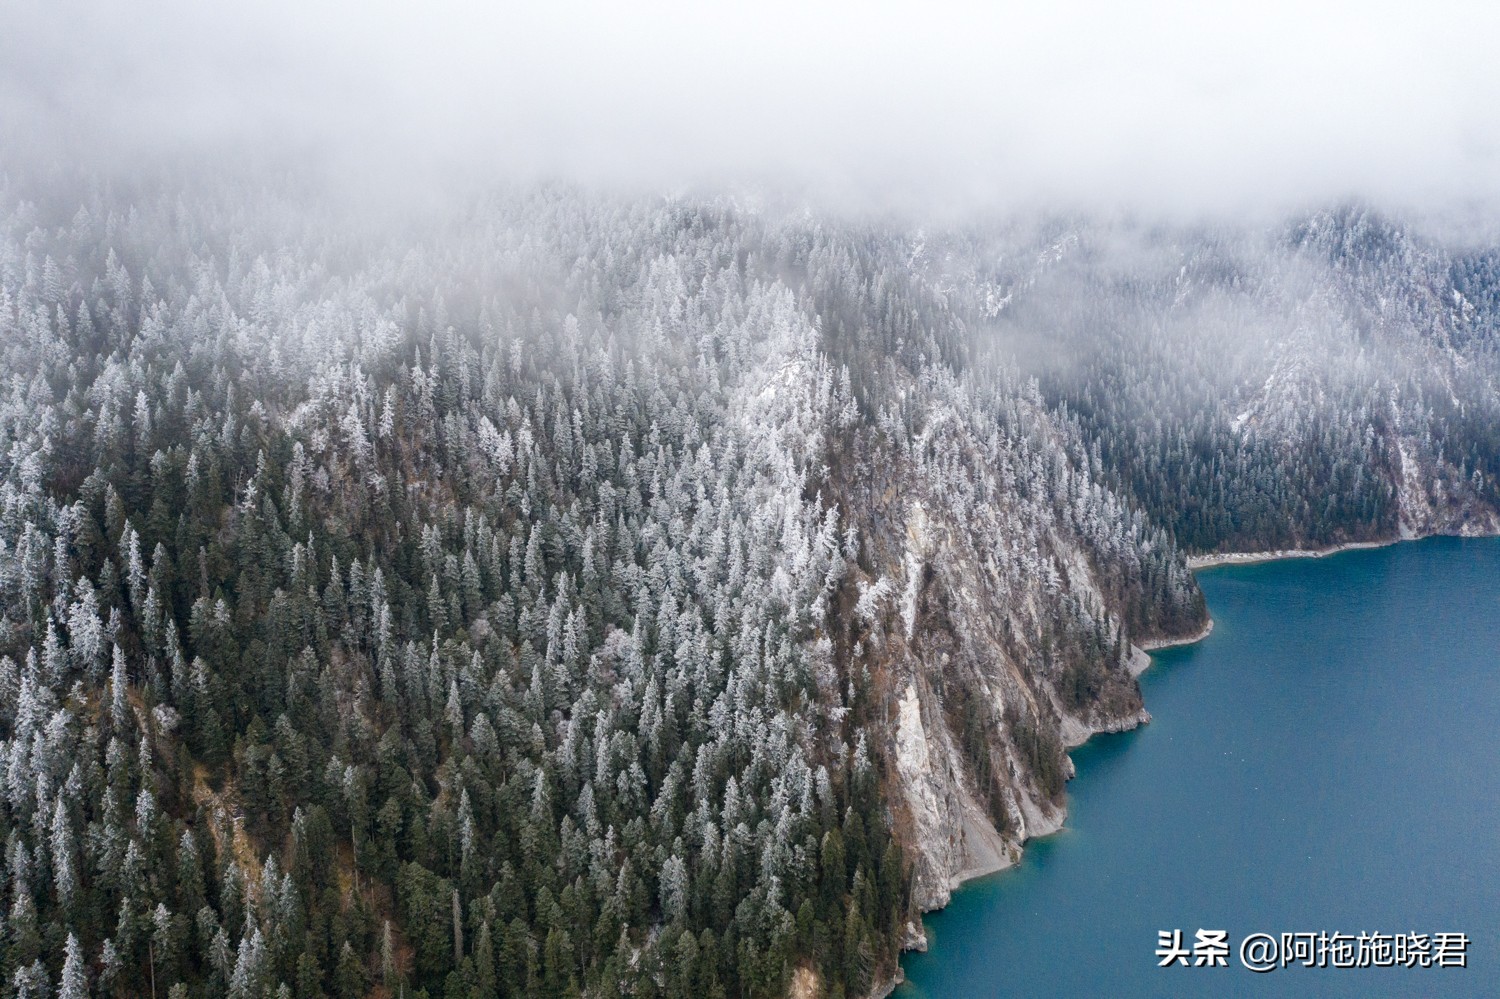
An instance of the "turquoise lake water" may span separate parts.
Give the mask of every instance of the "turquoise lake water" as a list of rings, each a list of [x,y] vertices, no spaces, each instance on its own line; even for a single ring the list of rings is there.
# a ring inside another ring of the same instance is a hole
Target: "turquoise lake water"
[[[1500,539],[1434,539],[1326,557],[1211,569],[1198,573],[1216,629],[1196,646],[1163,650],[1140,680],[1153,723],[1134,732],[1098,737],[1073,753],[1079,775],[1068,786],[1070,814],[1064,831],[1027,845],[1021,865],[959,888],[947,909],[927,916],[929,952],[906,955],[899,999],[1004,996],[1500,996],[1500,552]],[[1468,934],[1467,969],[1316,969],[1297,965],[1258,975],[1240,965],[1239,942],[1254,932],[1461,933]],[[1176,928],[1189,948],[1198,928],[1228,931],[1229,967],[1157,967],[1158,931]]]

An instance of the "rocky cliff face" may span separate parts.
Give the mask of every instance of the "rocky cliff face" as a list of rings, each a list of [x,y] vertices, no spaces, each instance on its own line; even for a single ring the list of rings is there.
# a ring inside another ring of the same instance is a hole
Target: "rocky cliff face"
[[[1064,751],[1097,732],[1122,730],[1148,720],[1135,679],[1141,663],[1126,625],[1142,571],[1142,555],[1157,540],[1144,535],[1114,498],[1091,481],[1061,428],[1039,406],[1023,405],[999,412],[968,402],[961,387],[945,386],[940,398],[961,398],[960,406],[908,398],[910,434],[885,437],[886,460],[867,463],[851,507],[863,520],[866,570],[856,611],[863,624],[858,649],[886,703],[884,739],[893,821],[913,862],[913,903],[923,911],[944,906],[958,882],[1014,864],[1025,839],[1057,830],[1065,816],[1063,784],[1073,771]],[[1182,568],[1174,575],[1183,619],[1197,623],[1192,582]],[[1175,550],[1157,554],[1182,564]]]
[[[1396,460],[1393,478],[1398,513],[1399,537],[1409,539],[1435,535],[1486,536],[1500,533],[1500,512],[1480,493],[1472,476],[1467,476],[1428,441],[1419,436],[1398,434],[1395,442]]]
[[[1059,777],[1071,777],[1072,765],[1061,753],[1100,731],[1120,731],[1149,719],[1126,663],[1110,673],[1111,696],[1092,709],[1076,713],[1063,705],[1055,677],[1037,666],[1028,643],[1004,637],[1026,626],[1036,608],[1002,598],[1000,581],[978,549],[985,539],[952,524],[937,525],[915,501],[907,523],[909,542],[906,570],[915,588],[910,634],[893,638],[895,722],[890,744],[898,793],[892,796],[914,860],[913,900],[923,910],[943,907],[959,882],[1007,867],[1018,860],[1024,840],[1058,830],[1066,815]],[[1089,575],[1075,570],[1069,584],[1085,593],[1097,592]]]

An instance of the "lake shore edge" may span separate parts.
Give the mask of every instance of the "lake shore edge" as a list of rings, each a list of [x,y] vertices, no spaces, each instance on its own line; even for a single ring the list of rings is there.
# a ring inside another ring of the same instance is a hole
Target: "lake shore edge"
[[[1195,632],[1185,636],[1145,639],[1135,646],[1144,653],[1149,653],[1175,647],[1194,644],[1208,637],[1214,629],[1214,621],[1211,614],[1202,627]],[[1132,670],[1134,675],[1138,676],[1150,666],[1149,662],[1138,671]]]
[[[1193,571],[1225,565],[1244,565],[1289,559],[1312,558],[1321,558],[1347,551],[1384,548],[1407,540],[1418,540],[1428,535],[1421,535],[1410,538],[1396,537],[1387,539],[1344,543],[1323,548],[1309,549],[1284,549],[1244,552],[1220,553],[1186,557],[1187,567]]]
[[[1342,544],[1315,550],[1307,549],[1263,550],[1259,552],[1229,552],[1208,556],[1192,556],[1186,560],[1194,572],[1219,565],[1246,565],[1300,558],[1320,558],[1349,550],[1380,549],[1397,546],[1404,541],[1429,541],[1435,538],[1451,538],[1455,540],[1493,540],[1500,537],[1500,531],[1472,531],[1458,528],[1458,531],[1436,531],[1402,537]],[[1155,655],[1145,654],[1200,642],[1215,630],[1215,622],[1211,615],[1205,625],[1196,633],[1183,636],[1136,640],[1131,651],[1131,673],[1138,676],[1156,664]],[[1149,658],[1150,662],[1136,671],[1138,658]],[[1047,838],[1063,829],[1061,825],[1056,831],[1027,838]],[[1065,810],[1065,822],[1071,819],[1071,807]],[[1231,640],[1245,640],[1244,634],[1239,634]],[[965,877],[964,883],[979,877]]]
[[[1418,541],[1437,534],[1419,534],[1412,537],[1395,537],[1372,541],[1349,541],[1320,549],[1278,549],[1259,552],[1223,552],[1212,555],[1189,555],[1187,561],[1191,571],[1223,565],[1251,565],[1293,558],[1322,558],[1342,552],[1387,547],[1406,541]],[[1153,637],[1133,643],[1133,661],[1130,674],[1138,677],[1156,664],[1150,653],[1185,645],[1195,645],[1214,632],[1214,617],[1211,613],[1203,626],[1187,636]],[[1088,735],[1076,742],[1068,741],[1067,748],[1071,761],[1071,751],[1098,735],[1112,735],[1151,723],[1151,713],[1142,705],[1142,711],[1117,726],[1089,727]],[[1020,862],[1020,856],[1011,856],[1008,861],[994,867],[962,872],[953,879],[953,888],[1007,870]],[[897,964],[897,974],[887,980],[875,981],[869,999],[885,999],[907,980],[903,970]],[[1026,843],[1060,833],[1068,821],[1068,807],[1064,805],[1055,825],[1023,838],[1019,845],[1025,850]],[[918,917],[913,928],[915,935],[900,951],[927,951],[927,929]],[[1067,778],[1073,781],[1073,771]]]
[[[1293,559],[1321,558],[1347,551],[1385,548],[1404,542],[1443,536],[1462,537],[1494,537],[1500,534],[1446,534],[1439,532],[1369,541],[1350,542],[1319,549],[1287,549],[1225,553],[1186,557],[1187,567],[1192,571],[1228,565],[1246,565]],[[1145,659],[1144,663],[1130,666],[1132,675],[1138,677],[1156,663],[1149,653],[1199,643],[1214,631],[1214,620],[1211,613],[1202,627],[1192,634],[1184,636],[1146,639],[1133,644],[1133,659]],[[1097,735],[1116,734],[1149,724],[1151,717],[1144,705],[1139,715],[1124,719],[1124,725],[1092,728],[1082,740],[1065,744],[1069,754]],[[999,866],[963,872],[953,878],[951,888],[956,889],[967,883],[1011,869],[1021,861],[1016,855]],[[876,981],[869,999],[887,999],[905,980],[904,970],[898,963],[897,974],[890,979]],[[1033,840],[1055,835],[1065,827],[1069,811],[1066,804],[1060,810],[1056,825],[1026,836],[1019,845],[1022,849]],[[926,929],[919,916],[913,927],[920,942],[902,946],[901,951],[926,951],[928,943]]]

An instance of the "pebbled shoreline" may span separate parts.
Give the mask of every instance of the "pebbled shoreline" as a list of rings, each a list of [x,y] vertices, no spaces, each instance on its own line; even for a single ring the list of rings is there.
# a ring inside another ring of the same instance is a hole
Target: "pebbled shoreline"
[[[1148,653],[1178,646],[1195,644],[1210,635],[1214,627],[1214,622],[1211,615],[1198,631],[1185,636],[1147,639],[1137,644],[1136,648],[1144,653]],[[1132,665],[1132,675],[1138,676],[1151,666],[1148,656],[1146,662],[1137,669]]]
[[[1319,549],[1288,549],[1253,552],[1244,552],[1189,556],[1186,560],[1188,568],[1195,571],[1201,569],[1224,565],[1241,565],[1295,558],[1320,558],[1346,551],[1381,548],[1396,544],[1403,540],[1416,539],[1392,538],[1387,540],[1352,542]]]

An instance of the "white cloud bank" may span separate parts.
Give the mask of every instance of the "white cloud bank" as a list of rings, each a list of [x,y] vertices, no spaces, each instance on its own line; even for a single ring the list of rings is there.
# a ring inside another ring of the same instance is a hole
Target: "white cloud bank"
[[[1085,3],[682,3],[513,2],[353,3],[279,0],[238,5],[168,0],[19,0],[0,35],[0,105],[5,155],[92,156],[115,163],[234,149],[310,158],[386,176],[418,176],[417,167],[461,167],[480,176],[538,174],[657,186],[775,182],[864,205],[1095,203],[1123,207],[1237,210],[1352,196],[1441,208],[1500,200],[1500,8],[1478,3]]]

